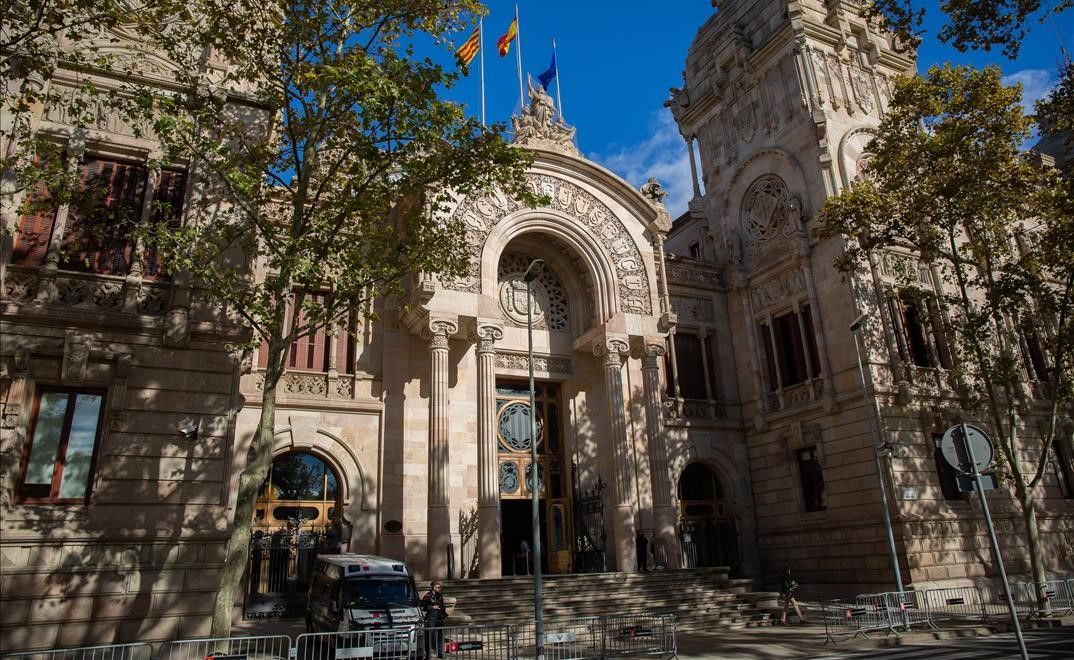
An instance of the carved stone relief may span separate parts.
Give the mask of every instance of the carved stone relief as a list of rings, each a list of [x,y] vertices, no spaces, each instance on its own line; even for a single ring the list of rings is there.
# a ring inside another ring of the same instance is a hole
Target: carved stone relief
[[[788,235],[795,227],[790,227],[787,221],[792,205],[791,198],[783,181],[778,177],[769,175],[759,179],[751,185],[746,194],[742,206],[741,225],[747,236],[755,242],[762,242]]]
[[[874,108],[874,104],[872,96],[872,83],[870,79],[870,74],[859,67],[855,66],[851,68],[850,75],[851,86],[858,104],[861,109],[867,113],[871,113]]]
[[[529,256],[516,253],[506,253],[501,256],[498,270],[499,287],[498,294],[501,310],[509,324],[516,327],[527,327],[527,300],[529,296],[523,275],[533,259]],[[532,319],[534,328],[561,331],[569,331],[568,302],[565,290],[558,276],[551,268],[544,267],[532,284]]]
[[[574,217],[580,225],[586,227],[605,249],[613,262],[616,271],[620,306],[623,311],[642,314],[652,313],[649,283],[641,253],[621,220],[602,202],[590,193],[573,183],[553,176],[529,174],[527,178],[535,193],[549,197],[551,201],[550,208]],[[466,198],[456,208],[453,217],[464,222],[470,252],[472,256],[469,272],[461,278],[443,283],[447,289],[480,293],[480,258],[483,246],[493,227],[509,214],[521,208],[519,203],[497,191],[490,197]]]
[[[796,267],[780,274],[753,287],[751,294],[753,305],[756,312],[784,303],[789,299],[798,298],[807,291],[805,272]]]
[[[692,296],[670,295],[671,310],[678,316],[681,321],[707,323],[715,321],[715,310],[712,299]]]
[[[569,374],[573,373],[572,362],[570,358],[560,358],[535,355],[533,363],[535,371],[550,373]],[[504,369],[529,370],[529,360],[527,354],[521,354],[505,352],[498,352],[496,356],[496,367]]]
[[[89,342],[87,338],[78,334],[70,332],[65,336],[64,352],[62,366],[62,376],[64,383],[83,383],[90,352]]]

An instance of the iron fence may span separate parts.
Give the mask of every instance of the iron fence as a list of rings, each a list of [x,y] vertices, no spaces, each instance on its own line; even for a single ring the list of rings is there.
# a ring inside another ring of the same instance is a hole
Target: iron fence
[[[165,642],[160,646],[159,651],[153,660],[285,660],[289,658],[292,645],[290,637],[283,635],[273,636],[211,638]]]
[[[424,651],[418,629],[413,627],[387,628],[369,630],[302,634],[296,637],[291,658],[297,660],[416,660],[427,656]]]
[[[980,590],[976,586],[970,587],[946,588],[931,589],[924,592],[926,605],[933,622],[950,621],[984,621],[988,616],[983,604]]]

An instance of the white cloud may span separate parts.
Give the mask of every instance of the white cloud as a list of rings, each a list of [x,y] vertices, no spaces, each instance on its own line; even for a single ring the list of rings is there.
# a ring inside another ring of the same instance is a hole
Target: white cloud
[[[1057,83],[1051,71],[1038,69],[1024,69],[1002,77],[1002,83],[1009,86],[1019,82],[1023,87],[1022,100],[1023,106],[1028,113],[1034,112],[1034,105],[1036,101],[1046,96]]]
[[[687,205],[693,194],[688,152],[685,142],[679,133],[670,111],[665,108],[654,114],[649,129],[649,136],[638,143],[617,148],[609,153],[592,153],[587,156],[620,176],[636,187],[643,183],[650,177],[655,177],[669,194],[665,203],[673,219],[686,211]]]

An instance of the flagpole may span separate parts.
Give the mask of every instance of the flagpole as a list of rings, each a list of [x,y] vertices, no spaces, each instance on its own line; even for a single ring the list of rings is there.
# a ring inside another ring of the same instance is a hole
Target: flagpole
[[[553,59],[556,65],[556,73],[555,77],[556,85],[557,102],[559,106],[559,116],[561,120],[565,121],[563,107],[561,97],[560,72],[559,73],[558,57],[555,38],[552,39],[553,55]]]
[[[518,2],[515,5],[516,12],[515,16],[516,30],[516,55],[520,95],[520,113],[525,107],[522,76],[521,45],[521,33],[519,17]]]
[[[484,52],[483,29],[483,16],[479,20],[479,45],[478,49],[480,57],[480,82],[481,104],[481,118],[482,126],[486,127],[485,89],[485,69]]]

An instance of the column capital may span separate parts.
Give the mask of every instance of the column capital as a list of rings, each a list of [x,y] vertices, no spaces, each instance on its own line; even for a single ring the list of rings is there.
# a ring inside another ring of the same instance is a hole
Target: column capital
[[[503,339],[504,332],[502,327],[495,325],[483,325],[478,326],[471,334],[471,340],[477,343],[477,353],[495,353],[495,343]]]
[[[422,330],[422,337],[428,340],[433,348],[447,348],[449,338],[458,333],[459,327],[457,321],[449,319],[442,319],[434,318],[429,320],[427,324]]]
[[[622,359],[629,354],[629,342],[624,338],[613,338],[609,337],[597,343],[593,347],[593,352],[595,356],[604,358],[604,365],[618,367],[622,365]]]

